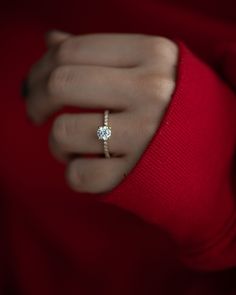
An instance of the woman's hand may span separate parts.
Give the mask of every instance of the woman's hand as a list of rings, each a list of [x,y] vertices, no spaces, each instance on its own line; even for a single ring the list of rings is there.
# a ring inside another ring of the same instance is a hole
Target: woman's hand
[[[26,103],[29,117],[36,123],[42,123],[50,115],[64,106],[76,106],[83,108],[110,110],[109,122],[113,134],[108,141],[111,158],[103,158],[99,155],[104,154],[102,142],[98,140],[96,132],[98,127],[103,125],[103,113],[96,113],[62,114],[55,119],[51,131],[49,142],[52,153],[59,159],[66,161],[67,165],[66,177],[71,188],[79,192],[100,193],[110,191],[121,182],[137,162],[155,133],[170,102],[175,86],[175,79],[178,56],[178,49],[176,44],[168,38],[138,34],[94,34],[75,36],[60,32],[52,32],[47,35],[48,52],[31,69],[28,77],[29,95]],[[82,156],[89,153],[98,155],[98,157],[88,158]],[[75,154],[79,157],[70,157]]]

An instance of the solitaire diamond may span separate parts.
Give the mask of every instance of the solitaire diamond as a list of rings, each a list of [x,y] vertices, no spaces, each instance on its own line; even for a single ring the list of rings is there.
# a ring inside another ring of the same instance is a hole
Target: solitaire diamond
[[[111,129],[107,126],[102,126],[98,128],[97,133],[99,139],[106,140],[111,136]]]

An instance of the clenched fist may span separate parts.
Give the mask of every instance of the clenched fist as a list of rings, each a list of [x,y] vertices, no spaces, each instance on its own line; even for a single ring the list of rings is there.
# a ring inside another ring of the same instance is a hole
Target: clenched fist
[[[109,191],[119,184],[122,180],[136,164],[155,133],[169,104],[175,88],[175,79],[178,56],[178,47],[172,40],[162,37],[138,34],[92,34],[76,36],[64,32],[53,31],[48,34],[46,38],[48,50],[42,58],[30,70],[28,77],[29,94],[26,101],[28,115],[36,123],[42,123],[52,114],[65,106],[78,106],[79,108],[109,110],[109,125],[112,131],[112,136],[108,141],[111,158],[100,157],[104,154],[102,142],[97,138],[97,128],[103,125],[103,113],[92,113],[65,114],[58,115],[54,121],[49,138],[50,149],[57,159],[65,161],[67,165],[66,177],[71,188],[79,192],[100,193]],[[93,154],[93,157],[82,157],[86,154]]]

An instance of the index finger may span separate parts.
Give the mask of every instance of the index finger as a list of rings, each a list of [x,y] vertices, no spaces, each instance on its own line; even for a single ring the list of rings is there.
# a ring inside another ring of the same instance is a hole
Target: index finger
[[[96,65],[116,67],[133,67],[139,65],[144,60],[147,55],[148,46],[147,43],[150,39],[150,36],[139,34],[110,34],[101,33],[97,34],[89,34],[70,37],[59,45],[55,53],[54,60],[56,64],[73,64]]]

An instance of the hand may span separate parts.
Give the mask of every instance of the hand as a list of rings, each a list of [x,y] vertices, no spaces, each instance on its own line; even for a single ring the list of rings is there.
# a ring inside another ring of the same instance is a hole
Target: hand
[[[71,188],[79,192],[100,193],[109,191],[119,184],[139,160],[155,133],[170,102],[175,86],[176,69],[178,57],[178,46],[168,38],[138,34],[92,34],[77,36],[60,32],[52,32],[47,35],[48,52],[31,68],[28,78],[29,94],[26,102],[28,115],[34,122],[39,124],[43,122],[52,114],[64,106],[76,106],[83,108],[110,110],[109,122],[113,134],[108,141],[111,158],[107,159],[99,155],[104,154],[102,141],[98,140],[96,133],[98,126],[103,125],[103,113],[60,114],[54,121],[49,138],[49,143],[52,153],[67,164],[66,177]],[[82,157],[85,154],[94,154],[98,156],[91,158]],[[77,155],[75,158],[70,155]]]

